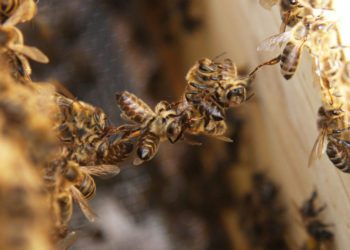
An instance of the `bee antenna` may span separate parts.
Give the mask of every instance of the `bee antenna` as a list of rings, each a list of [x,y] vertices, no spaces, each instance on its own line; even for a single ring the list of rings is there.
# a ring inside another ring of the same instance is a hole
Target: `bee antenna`
[[[225,51],[221,53],[213,58],[212,61],[214,61],[221,57],[222,56],[228,53]]]

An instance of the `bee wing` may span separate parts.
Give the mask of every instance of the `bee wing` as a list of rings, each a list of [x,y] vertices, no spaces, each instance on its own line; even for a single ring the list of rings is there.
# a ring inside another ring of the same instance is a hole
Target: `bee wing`
[[[60,240],[57,244],[58,249],[63,249],[65,250],[72,246],[77,240],[79,236],[77,232],[73,231],[69,233],[64,239]]]
[[[96,218],[97,216],[92,210],[88,204],[86,200],[82,195],[81,193],[76,187],[72,186],[70,189],[74,200],[78,203],[83,213],[87,219],[91,222],[93,222]]]
[[[283,43],[287,41],[291,38],[291,31],[287,31],[287,32],[280,33],[267,38],[268,39],[263,40],[257,48],[257,51],[272,51],[280,47],[281,47],[282,43]]]
[[[112,177],[116,175],[120,172],[120,168],[118,166],[114,165],[97,165],[95,166],[82,166],[81,168],[91,175],[101,177]]]
[[[17,24],[21,22],[25,22],[33,18],[35,15],[37,11],[37,9],[36,5],[33,0],[24,0],[19,6],[16,10],[13,15],[12,15],[5,21],[3,25],[6,26],[14,26]]]
[[[144,161],[137,157],[137,159],[136,157],[133,161],[133,165],[137,166],[142,164]]]
[[[224,136],[219,135],[215,136],[212,136],[217,139],[225,142],[231,143],[234,141],[232,139]]]
[[[272,7],[277,4],[279,0],[259,0],[259,4],[264,8],[268,10],[271,10]]]
[[[308,164],[309,167],[313,165],[315,161],[319,159],[323,154],[325,150],[326,143],[327,133],[326,129],[322,129],[319,134],[313,146],[311,153],[309,157]]]
[[[48,57],[41,51],[37,48],[35,47],[27,46],[19,44],[9,44],[8,47],[12,50],[18,53],[22,54],[27,57],[35,61],[42,63],[48,63],[49,61]]]

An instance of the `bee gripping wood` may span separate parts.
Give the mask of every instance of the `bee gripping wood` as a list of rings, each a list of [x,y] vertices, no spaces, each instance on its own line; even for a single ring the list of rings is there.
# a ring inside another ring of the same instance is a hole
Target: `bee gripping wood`
[[[311,192],[316,188],[319,194],[318,200],[321,206],[324,202],[328,206],[321,214],[322,220],[333,225],[332,230],[335,235],[335,249],[349,249],[350,243],[350,219],[348,215],[350,210],[350,175],[337,170],[325,155],[308,168],[308,158],[318,134],[316,125],[317,117],[317,111],[321,104],[320,89],[313,83],[312,62],[310,56],[304,51],[296,74],[291,80],[287,81],[281,75],[279,65],[264,67],[257,72],[253,85],[255,96],[247,103],[241,107],[247,116],[248,140],[250,151],[249,157],[252,163],[256,163],[257,167],[265,170],[279,184],[289,214],[291,227],[289,237],[292,241],[301,245],[306,236],[301,226],[295,221],[301,219],[292,203],[299,204],[310,196]],[[204,4],[206,24],[202,31],[189,41],[184,40],[185,45],[184,54],[188,65],[204,55],[211,56],[219,54],[223,51],[227,52],[225,56],[231,58],[237,65],[249,67],[248,72],[261,63],[270,60],[278,55],[279,50],[272,52],[258,52],[257,48],[260,42],[270,36],[278,33],[281,21],[277,6],[270,11],[259,6],[258,1],[249,0],[241,1],[223,0],[219,2],[206,0]]]

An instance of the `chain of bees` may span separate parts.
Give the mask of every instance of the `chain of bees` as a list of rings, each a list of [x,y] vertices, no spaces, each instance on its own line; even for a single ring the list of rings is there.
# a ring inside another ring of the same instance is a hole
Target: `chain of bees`
[[[350,64],[346,61],[343,53],[346,48],[339,41],[336,28],[336,22],[327,18],[324,12],[329,11],[330,5],[327,1],[312,1],[311,3],[299,0],[259,0],[263,7],[268,8],[280,3],[282,23],[280,33],[267,39],[259,46],[258,50],[272,50],[286,42],[280,55],[267,62],[260,64],[246,76],[239,76],[235,65],[229,58],[219,62],[214,59],[205,58],[197,61],[185,76],[187,84],[181,98],[176,102],[161,101],[153,109],[134,94],[124,91],[116,94],[116,101],[121,111],[121,116],[127,123],[116,127],[110,124],[105,113],[101,109],[58,93],[51,94],[48,98],[55,103],[58,109],[52,117],[54,128],[60,143],[60,151],[45,164],[44,179],[47,189],[51,195],[52,211],[56,229],[61,233],[57,238],[67,240],[67,225],[73,214],[73,201],[77,202],[87,218],[92,221],[96,216],[87,203],[95,194],[96,186],[92,176],[112,176],[119,172],[118,165],[129,157],[134,156],[133,165],[139,165],[150,160],[156,155],[161,142],[166,141],[173,143],[182,140],[192,143],[186,135],[205,135],[228,142],[233,141],[225,136],[226,129],[225,114],[227,109],[239,106],[250,98],[250,85],[257,71],[263,66],[280,63],[282,76],[287,80],[293,77],[299,63],[303,49],[307,49],[313,58],[317,79],[321,88],[323,104],[319,111],[319,124],[320,134],[311,153],[310,164],[322,155],[324,150],[335,166],[345,172],[350,172],[349,143],[346,139],[348,132],[348,114],[346,100],[348,90],[346,86],[350,79]],[[31,20],[36,12],[36,3],[32,0],[14,0],[12,1],[0,1],[0,32],[1,38],[0,54],[6,58],[12,78],[35,93],[41,88],[30,80],[31,69],[28,59],[47,64],[48,59],[39,49],[25,45],[22,33],[15,25]],[[313,210],[315,215],[322,210]]]

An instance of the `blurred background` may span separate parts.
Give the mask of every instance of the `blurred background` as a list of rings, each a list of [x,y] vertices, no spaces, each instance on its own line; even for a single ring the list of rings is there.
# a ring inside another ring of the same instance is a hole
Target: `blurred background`
[[[316,134],[315,119],[309,122],[306,129],[313,130],[313,137],[296,137],[306,140],[302,158],[286,157],[276,149],[275,136],[283,137],[285,132],[269,127],[271,123],[269,117],[284,112],[275,107],[286,96],[279,96],[279,92],[296,94],[290,89],[281,90],[275,87],[283,84],[276,67],[275,76],[276,83],[261,85],[262,77],[256,79],[260,83],[256,96],[237,109],[227,112],[229,128],[227,136],[233,139],[234,143],[227,143],[210,138],[196,138],[203,146],[193,146],[180,142],[174,145],[163,143],[158,154],[152,161],[137,167],[128,162],[121,166],[121,174],[111,179],[97,181],[97,195],[90,203],[98,217],[96,223],[88,223],[76,207],[71,228],[79,233],[79,239],[71,249],[120,249],[124,250],[211,249],[265,249],[274,250],[289,249],[286,243],[290,237],[293,246],[300,246],[306,237],[302,227],[295,221],[297,217],[296,208],[290,205],[291,200],[298,204],[307,198],[315,186],[313,182],[304,181],[308,176],[300,177],[293,168],[306,160]],[[273,15],[260,7],[255,0],[207,1],[197,0],[76,0],[72,1],[42,0],[38,3],[39,11],[34,20],[22,26],[25,34],[26,44],[38,47],[51,59],[48,65],[33,64],[33,81],[56,80],[68,88],[78,99],[102,108],[113,124],[122,124],[115,100],[115,92],[125,90],[135,93],[153,107],[160,100],[177,101],[186,85],[185,78],[187,70],[199,59],[205,57],[213,58],[224,53],[220,58],[230,58],[236,63],[241,74],[245,74],[268,57],[257,54],[255,47],[261,40],[277,31],[280,23],[279,15],[276,10]],[[295,115],[303,112],[303,105],[295,104]],[[265,29],[256,28],[262,20],[268,20]],[[291,145],[299,150],[300,143],[281,146],[284,150]],[[269,97],[278,98],[271,107]],[[285,191],[279,187],[283,184],[289,185]],[[293,230],[290,234],[289,224],[294,224]],[[299,182],[294,182],[296,176],[303,179]],[[317,103],[311,107],[317,109]]]

